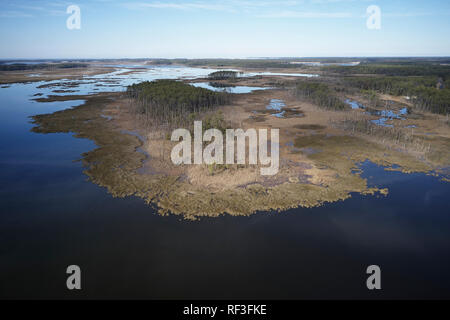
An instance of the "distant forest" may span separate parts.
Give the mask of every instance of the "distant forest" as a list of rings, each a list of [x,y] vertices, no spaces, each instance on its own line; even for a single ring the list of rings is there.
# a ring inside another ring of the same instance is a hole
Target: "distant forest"
[[[136,113],[144,117],[147,121],[149,125],[164,126],[169,128],[178,127],[182,127],[191,123],[196,114],[209,111],[213,111],[217,106],[229,103],[231,98],[231,94],[224,92],[217,92],[202,88],[193,86],[179,81],[171,80],[158,80],[150,82],[148,81],[132,85],[127,88],[127,94],[129,98],[133,100]]]
[[[32,64],[18,63],[14,63],[16,64],[0,64],[0,71],[17,71],[30,70],[53,69],[63,69],[82,68],[86,68],[88,65],[84,63],[49,63],[51,64],[46,63]]]
[[[234,71],[230,71],[224,70],[222,71],[217,71],[209,74],[208,77],[211,80],[232,80],[237,78],[238,76],[238,72]]]
[[[29,70],[52,69],[59,69],[80,68],[84,68],[88,66],[88,64],[76,63],[65,63],[49,64],[45,63],[35,64],[23,64],[17,63],[19,64],[0,64],[0,71],[22,71]]]
[[[243,68],[278,68],[301,69],[306,69],[317,68],[316,66],[311,66],[299,64],[294,64],[291,62],[310,62],[333,63],[346,63],[358,61],[361,62],[360,66],[378,65],[378,67],[382,65],[388,66],[401,65],[405,66],[412,65],[419,65],[426,66],[446,64],[450,64],[450,58],[446,57],[426,58],[376,58],[354,57],[323,57],[319,58],[315,57],[304,58],[298,57],[289,57],[285,58],[266,58],[244,59],[165,59],[166,63],[172,63],[181,64],[189,66],[232,67]],[[348,69],[348,66],[321,66],[320,68],[336,68],[337,72]]]
[[[329,85],[325,83],[314,81],[301,81],[297,83],[294,89],[294,94],[296,97],[303,98],[321,107],[326,109],[341,110],[345,109],[347,106],[337,95],[335,91],[329,87]]]
[[[181,59],[173,61],[182,64],[193,67],[199,66],[222,67],[250,68],[306,68],[306,66],[296,64],[292,64],[291,61],[283,59],[188,59]]]
[[[450,65],[446,65],[430,63],[405,63],[399,64],[395,63],[377,63],[373,64],[367,63],[363,63],[355,66],[327,66],[323,67],[323,70],[333,73],[337,73],[345,75],[356,74],[374,74],[390,76],[433,76],[445,78],[445,79],[450,77]]]
[[[450,66],[443,64],[429,63],[423,62],[409,63],[405,63],[379,64],[371,64],[345,68],[341,67],[327,67],[326,70],[330,70],[344,75],[343,81],[346,86],[353,87],[362,90],[372,90],[377,92],[389,94],[397,96],[409,96],[415,107],[420,110],[443,114],[450,114],[450,89],[448,84],[450,77]]]

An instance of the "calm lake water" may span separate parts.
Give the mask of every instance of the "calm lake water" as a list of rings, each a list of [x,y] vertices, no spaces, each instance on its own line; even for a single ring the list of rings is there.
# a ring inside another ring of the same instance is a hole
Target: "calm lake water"
[[[8,88],[0,88],[0,282],[0,298],[290,298],[450,298],[450,185],[428,175],[388,172],[368,162],[360,164],[370,184],[390,188],[389,197],[362,196],[355,193],[351,199],[311,209],[298,208],[283,212],[263,212],[247,217],[206,218],[196,222],[186,221],[174,216],[162,217],[140,199],[132,197],[121,199],[112,198],[104,189],[87,181],[79,161],[82,153],[96,147],[90,140],[73,138],[71,134],[37,134],[30,132],[29,116],[56,111],[82,104],[83,101],[40,103],[29,100],[37,93],[49,94],[54,88],[37,89],[42,83],[14,84]],[[116,90],[131,81],[180,75],[190,77],[199,76],[195,70],[161,70],[159,74],[144,74],[127,79],[116,73],[106,78],[117,80]],[[74,292],[66,290],[66,266],[77,264],[82,268],[82,291]],[[382,290],[374,292],[366,289],[366,267],[372,264],[380,265],[382,272]],[[94,88],[109,91],[109,87],[96,87],[108,83],[98,76],[86,80],[76,89],[83,93],[94,92]]]
[[[192,83],[193,86],[198,87],[205,88],[214,91],[221,92],[225,92],[237,94],[249,93],[258,90],[263,90],[272,89],[269,87],[260,87],[240,86],[236,86],[218,87],[213,85],[209,82],[200,82],[196,83]]]

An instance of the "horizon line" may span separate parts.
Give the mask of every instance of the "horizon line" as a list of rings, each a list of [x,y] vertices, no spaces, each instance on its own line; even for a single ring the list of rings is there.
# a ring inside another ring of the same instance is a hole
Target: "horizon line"
[[[362,56],[278,56],[256,57],[241,57],[237,58],[225,57],[197,57],[193,58],[179,57],[174,58],[160,57],[143,57],[133,58],[129,57],[105,58],[0,58],[0,61],[21,60],[27,61],[42,60],[145,60],[154,59],[177,60],[195,60],[199,59],[206,60],[218,59],[235,60],[258,59],[293,59],[332,58],[450,58],[450,54],[448,55],[410,55],[412,56],[404,55],[396,55]]]

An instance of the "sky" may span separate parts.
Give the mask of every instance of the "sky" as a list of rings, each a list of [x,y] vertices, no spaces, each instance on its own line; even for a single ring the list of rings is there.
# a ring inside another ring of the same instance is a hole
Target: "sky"
[[[72,1],[56,0],[0,0],[0,59],[139,58],[238,58],[271,57],[420,56],[450,56],[450,0],[263,0],[258,1],[244,0],[184,0],[155,1],[151,0],[76,0]],[[67,19],[74,23],[73,12],[66,13],[71,4],[80,8],[80,28],[67,28]],[[375,5],[380,11],[380,19],[375,19],[374,12],[367,13],[367,8]],[[374,22],[381,21],[378,29]]]

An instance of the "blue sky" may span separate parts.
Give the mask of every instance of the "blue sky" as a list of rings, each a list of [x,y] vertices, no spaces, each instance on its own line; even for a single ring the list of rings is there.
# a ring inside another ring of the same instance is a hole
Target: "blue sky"
[[[369,56],[450,56],[450,1],[424,0],[267,0],[254,1],[222,0],[171,0],[167,1],[139,0],[134,1],[112,0],[53,1],[45,0],[0,0],[0,59],[15,58],[116,58],[161,57],[211,58],[216,57],[235,58],[256,57]],[[81,30],[70,30],[66,28],[67,7],[74,4],[81,8]],[[367,9],[370,5],[377,5],[381,10],[381,30],[371,30],[366,27]]]

